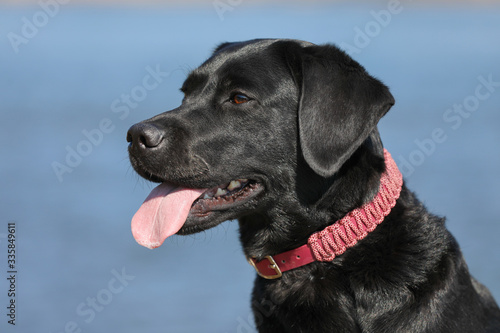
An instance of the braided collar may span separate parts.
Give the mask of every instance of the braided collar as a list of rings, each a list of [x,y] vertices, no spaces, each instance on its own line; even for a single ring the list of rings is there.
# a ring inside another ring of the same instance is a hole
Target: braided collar
[[[271,256],[269,255],[258,261],[254,258],[248,258],[249,263],[253,266],[261,277],[268,279],[273,279],[281,277],[283,272],[317,261],[324,262],[332,261],[335,257],[344,253],[347,249],[356,245],[358,241],[364,238],[379,225],[390,212],[399,197],[403,183],[402,175],[388,151],[384,149],[384,154],[386,170],[381,176],[379,190],[374,199],[360,207],[353,210],[341,219],[321,231],[316,232],[310,236],[307,243],[295,249]]]

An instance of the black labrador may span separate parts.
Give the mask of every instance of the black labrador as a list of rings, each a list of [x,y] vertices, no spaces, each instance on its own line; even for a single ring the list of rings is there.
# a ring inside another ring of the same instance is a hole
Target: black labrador
[[[131,127],[127,134],[131,164],[142,177],[161,184],[153,190],[132,220],[133,237],[142,245],[155,249],[171,234],[190,234],[211,228],[227,220],[238,219],[244,252],[258,272],[253,292],[252,305],[258,332],[451,332],[500,332],[500,310],[487,288],[471,277],[456,241],[446,228],[444,218],[430,214],[419,200],[400,182],[397,170],[388,171],[390,160],[384,150],[377,128],[378,121],[395,102],[386,86],[368,74],[363,67],[335,46],[313,44],[295,40],[264,39],[220,44],[206,62],[189,74],[181,89],[184,94],[182,105]],[[385,194],[390,201],[372,224],[355,224],[371,218],[365,209]],[[387,179],[396,181],[392,192],[387,192]]]

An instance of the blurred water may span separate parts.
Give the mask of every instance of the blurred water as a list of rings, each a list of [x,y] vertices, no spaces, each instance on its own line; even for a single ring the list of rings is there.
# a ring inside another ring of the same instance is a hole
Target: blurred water
[[[17,222],[17,330],[6,323],[7,281],[0,278],[0,332],[67,332],[80,329],[84,332],[253,332],[249,301],[254,273],[243,258],[234,221],[199,235],[169,239],[161,248],[151,251],[137,245],[130,234],[129,220],[152,187],[135,175],[128,162],[125,134],[131,124],[177,106],[182,98],[178,90],[187,72],[201,63],[218,42],[264,37],[302,38],[316,43],[333,42],[342,45],[373,74],[390,86],[397,103],[379,126],[385,144],[406,172],[408,184],[435,213],[448,216],[448,226],[460,242],[472,273],[500,299],[500,245],[499,204],[500,87],[496,86],[460,123],[442,118],[454,104],[472,103],[481,79],[500,82],[500,7],[421,7],[403,2],[395,14],[383,16],[388,3],[376,2],[369,4],[250,5],[244,2],[229,11],[218,13],[213,6],[139,8],[64,6],[44,23],[41,7],[13,8],[4,6],[0,12],[0,108],[1,112],[0,207],[0,267],[5,275],[7,221]],[[57,176],[53,169],[53,162],[65,164],[68,151],[79,149],[87,154],[79,160],[73,157],[71,171]],[[15,49],[10,41],[14,33],[23,37],[23,26],[36,20],[41,27]],[[160,72],[155,89],[142,91],[143,79],[151,71]],[[91,133],[100,126],[108,132],[93,137],[95,143],[89,146],[84,131]],[[442,142],[429,143],[435,129],[441,129]],[[127,94],[141,97],[128,105],[121,99]]]

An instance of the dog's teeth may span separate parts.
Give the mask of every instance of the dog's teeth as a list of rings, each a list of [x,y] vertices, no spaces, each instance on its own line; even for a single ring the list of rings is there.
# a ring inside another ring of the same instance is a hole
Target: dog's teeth
[[[224,195],[227,194],[227,190],[219,188],[218,188],[216,193],[215,193],[214,197],[219,197]]]
[[[241,187],[241,185],[240,181],[236,180],[235,182],[233,179],[233,182],[232,180],[227,188],[230,191],[232,191],[237,188]]]
[[[212,197],[207,193],[206,192],[203,198],[204,199],[211,199]]]
[[[244,183],[248,182],[248,179],[240,179],[239,181],[242,183]]]

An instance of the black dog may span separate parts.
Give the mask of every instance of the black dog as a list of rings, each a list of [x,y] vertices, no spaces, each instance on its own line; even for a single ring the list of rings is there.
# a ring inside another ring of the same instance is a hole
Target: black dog
[[[255,40],[220,45],[206,62],[190,73],[182,88],[185,95],[182,106],[132,126],[127,134],[131,162],[136,171],[146,179],[161,183],[150,195],[133,219],[132,226],[134,236],[140,244],[152,248],[159,246],[169,235],[195,233],[215,226],[226,220],[238,219],[244,252],[261,276],[256,277],[252,304],[259,332],[434,332],[500,332],[500,310],[488,290],[471,277],[455,239],[446,229],[444,219],[431,214],[402,183],[399,172],[383,148],[376,124],[395,102],[386,86],[366,73],[365,69],[333,45],[319,46],[295,40]]]

